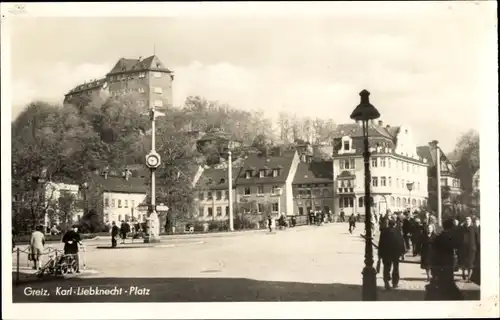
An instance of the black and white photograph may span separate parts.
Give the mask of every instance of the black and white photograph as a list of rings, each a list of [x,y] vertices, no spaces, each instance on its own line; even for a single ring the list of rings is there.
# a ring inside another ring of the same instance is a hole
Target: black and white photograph
[[[50,3],[2,3],[2,252],[3,302],[6,318],[95,318],[117,318],[339,318],[498,317],[499,272],[498,175],[498,67],[496,1],[338,2]]]

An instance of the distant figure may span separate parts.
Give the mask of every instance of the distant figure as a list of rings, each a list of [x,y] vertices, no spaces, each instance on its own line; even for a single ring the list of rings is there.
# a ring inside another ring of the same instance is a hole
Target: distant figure
[[[463,226],[458,230],[460,230],[458,235],[459,237],[460,244],[458,252],[458,260],[459,266],[462,270],[462,276],[463,280],[470,281],[471,276],[475,261],[477,250],[477,229],[472,225],[472,221],[471,217],[467,217]]]
[[[119,234],[120,230],[116,225],[116,224],[113,220],[111,230],[111,245],[114,249],[117,245],[117,238]]]
[[[272,231],[272,217],[270,214],[268,217],[268,228],[271,233]]]
[[[65,245],[64,246],[64,255],[69,254],[73,255],[73,256],[76,261],[76,273],[80,273],[79,266],[79,249],[78,245],[82,244],[80,235],[79,235],[78,231],[78,227],[74,224],[71,229],[67,232],[64,235],[62,241]]]
[[[349,218],[349,231],[352,235],[353,230],[354,231],[356,227],[356,218],[353,212]]]
[[[122,244],[124,244],[128,233],[130,232],[130,227],[128,223],[124,221],[121,222],[120,233],[122,241]]]
[[[403,218],[402,227],[403,236],[405,245],[405,250],[407,253],[410,249],[410,245],[411,246],[415,247],[415,244],[410,242],[411,238],[412,227],[412,223],[413,219],[409,216]]]
[[[361,214],[358,213],[357,216],[357,222],[360,222],[361,220]]]
[[[343,210],[341,210],[340,215],[340,222],[345,222],[345,214]]]
[[[426,270],[427,281],[430,281],[431,275],[432,253],[434,242],[436,238],[436,234],[435,232],[434,225],[427,225],[427,229],[423,235],[420,242],[421,250],[420,248],[421,256],[421,265],[420,263],[421,269]]]
[[[12,250],[14,250],[16,246],[16,241],[15,243],[16,237],[16,232],[14,228],[12,228]]]
[[[424,230],[426,229],[428,225],[432,223],[431,217],[429,212],[426,211],[424,214],[424,219],[423,217],[422,223]]]
[[[386,290],[392,289],[388,282],[392,279],[392,287],[397,289],[400,277],[399,270],[399,259],[404,252],[404,241],[400,232],[396,229],[396,225],[395,221],[390,221],[388,227],[383,230],[380,235],[378,253],[379,259],[381,259],[383,263],[383,277]],[[391,273],[391,268],[392,270],[392,276]]]
[[[471,276],[471,281],[478,285],[482,284],[481,283],[480,274],[481,264],[480,257],[481,253],[480,238],[480,219],[476,217],[474,220],[474,226],[476,229],[476,254],[475,258],[474,269]]]
[[[32,232],[30,242],[31,258],[34,264],[33,269],[37,269],[37,270],[41,268],[41,260],[44,248],[45,242],[45,237],[41,230],[43,230],[43,226],[36,226],[35,230],[36,231]]]
[[[421,223],[421,220],[417,217],[416,216],[411,224],[411,234],[412,248],[412,252],[414,257],[421,254],[421,240],[424,232],[423,227]]]

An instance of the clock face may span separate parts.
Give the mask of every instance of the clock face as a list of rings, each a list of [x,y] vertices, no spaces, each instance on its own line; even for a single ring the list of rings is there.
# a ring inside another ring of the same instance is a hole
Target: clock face
[[[147,158],[149,159],[147,160],[149,165],[152,166],[156,166],[158,163],[158,158],[155,156],[151,156]]]

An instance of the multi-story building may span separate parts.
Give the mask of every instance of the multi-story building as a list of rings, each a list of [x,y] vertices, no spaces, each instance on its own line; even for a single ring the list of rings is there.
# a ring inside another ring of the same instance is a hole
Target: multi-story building
[[[312,161],[299,163],[293,180],[294,212],[298,215],[306,215],[312,211],[310,210],[321,211],[327,214],[333,209],[333,180],[332,161]]]
[[[111,175],[107,170],[101,174],[92,176],[89,180],[89,185],[87,190],[85,190],[84,199],[88,210],[94,210],[101,218],[104,223],[109,224],[113,221],[117,223],[121,221],[135,221],[144,222],[147,218],[145,210],[141,210],[142,205],[146,198],[148,190],[147,180],[142,177],[133,177],[129,170],[125,170],[121,175]]]
[[[197,211],[195,211],[195,218],[200,221],[221,220],[225,220],[229,218],[229,193],[228,172],[228,168],[204,168],[202,173],[195,179],[194,186]],[[235,187],[237,178],[241,167],[232,167],[232,178],[233,186],[232,190],[233,194],[233,199],[236,199]],[[235,211],[235,207],[233,203],[233,212]]]
[[[417,153],[423,158],[427,160],[429,165],[428,176],[428,185],[429,191],[435,191],[437,186],[435,179],[437,178],[436,174],[437,156],[439,153],[440,157],[440,164],[441,186],[445,192],[442,192],[443,204],[448,205],[451,203],[452,199],[461,194],[462,192],[461,182],[457,175],[455,167],[443,151],[438,145],[438,141],[432,141],[426,146],[419,146],[417,149]]]
[[[111,70],[102,78],[97,80],[93,80],[77,86],[68,92],[65,96],[64,103],[79,105],[86,103],[95,97],[118,96],[128,94],[133,94],[134,100],[137,100],[138,105],[147,108],[154,106],[157,107],[165,107],[172,104],[172,83],[174,79],[173,72],[167,68],[159,59],[156,55],[142,59],[131,59],[121,58]]]
[[[372,211],[378,214],[389,210],[393,212],[409,209],[413,211],[427,204],[427,160],[418,155],[416,146],[409,128],[404,126],[384,126],[382,121],[375,122],[373,121],[368,124],[371,178],[371,199]],[[351,213],[365,215],[364,189],[363,132],[361,122],[352,124],[340,124],[333,135],[334,141],[333,167],[334,195],[333,213],[344,212],[347,216]]]
[[[245,160],[236,181],[236,201],[238,206],[242,206],[243,210],[248,212],[249,208],[243,204],[254,204],[255,213],[263,215],[268,214],[278,215],[278,214],[295,215],[294,209],[292,184],[299,162],[299,157],[296,151],[284,151],[277,149],[274,154],[268,155],[249,154]]]

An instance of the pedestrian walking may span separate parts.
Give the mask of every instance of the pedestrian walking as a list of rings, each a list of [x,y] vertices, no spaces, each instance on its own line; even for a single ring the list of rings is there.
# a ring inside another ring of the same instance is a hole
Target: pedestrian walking
[[[72,255],[74,258],[76,262],[76,268],[75,272],[80,274],[79,263],[79,245],[82,245],[81,238],[78,232],[78,227],[74,224],[71,229],[64,234],[62,241],[64,244],[64,254],[67,255]]]
[[[475,261],[477,249],[477,229],[472,224],[471,217],[466,217],[464,225],[459,229],[459,236],[460,246],[458,250],[458,260],[459,266],[462,271],[462,279],[470,282],[470,280]]]
[[[119,235],[120,230],[114,221],[112,222],[111,233],[111,244],[112,248],[115,248],[117,245],[117,238]]]
[[[396,228],[396,221],[390,221],[388,227],[384,229],[380,235],[378,251],[378,257],[382,260],[383,266],[383,276],[385,287],[387,290],[391,289],[390,282],[392,279],[392,288],[397,288],[399,283],[400,276],[399,271],[399,259],[404,252],[404,241],[400,232]]]
[[[342,210],[341,209],[340,216],[340,222],[345,222],[345,212]]]
[[[269,215],[268,218],[268,227],[270,232],[272,232],[272,221],[273,223],[272,219],[273,220],[271,215]]]
[[[45,241],[45,237],[41,230],[43,230],[43,226],[36,226],[34,231],[32,232],[30,240],[30,250],[31,260],[32,260],[34,264],[33,269],[37,270],[41,269],[42,261],[42,256],[44,249]]]
[[[415,247],[415,244],[410,242],[411,241],[412,223],[413,219],[409,216],[405,216],[407,217],[403,217],[402,228],[403,235],[405,246],[405,252],[408,252],[412,246]]]
[[[428,282],[431,278],[432,251],[433,246],[436,236],[434,225],[427,225],[427,230],[423,235],[421,239],[420,247],[421,257],[421,264],[420,262],[421,269],[425,270]]]
[[[352,235],[352,233],[356,228],[356,218],[353,212],[349,218],[349,231]]]
[[[124,244],[128,233],[130,232],[130,228],[129,224],[124,221],[121,222],[120,231],[120,235],[122,240],[122,244]]]
[[[423,227],[421,223],[421,220],[417,217],[416,216],[411,224],[411,234],[412,248],[412,252],[414,257],[421,254],[421,240],[424,232]]]

